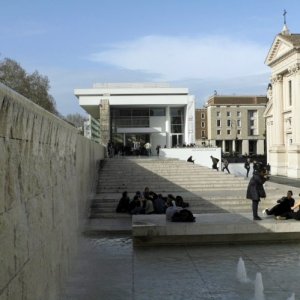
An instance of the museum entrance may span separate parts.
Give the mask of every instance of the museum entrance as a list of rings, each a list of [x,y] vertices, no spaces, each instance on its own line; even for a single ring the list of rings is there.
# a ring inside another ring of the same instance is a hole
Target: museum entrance
[[[177,147],[181,147],[183,144],[183,135],[181,134],[172,134],[172,148]]]
[[[126,133],[125,135],[124,144],[126,151],[127,155],[131,154],[132,155],[145,155],[147,154],[145,150],[144,145],[148,142],[150,142],[150,134],[134,133]]]

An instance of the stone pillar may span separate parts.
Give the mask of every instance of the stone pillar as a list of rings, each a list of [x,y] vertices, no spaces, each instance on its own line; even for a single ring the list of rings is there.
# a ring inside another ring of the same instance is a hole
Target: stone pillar
[[[298,63],[289,68],[289,72],[292,77],[293,81],[292,82],[292,125],[291,123],[293,138],[293,144],[300,145],[300,118],[299,114],[300,110],[300,64]]]
[[[292,140],[292,144],[288,145],[287,166],[287,177],[300,178],[300,119],[299,115],[300,107],[300,64],[298,63],[289,68],[289,74],[291,75],[292,83],[292,111],[291,118]]]
[[[283,79],[282,75],[277,75],[272,78],[273,91],[272,89],[273,97],[273,121],[276,126],[273,126],[273,136],[274,146],[282,146],[284,143],[284,132],[283,111]]]
[[[257,154],[259,155],[263,155],[264,153],[264,140],[257,140]]]
[[[243,140],[242,143],[242,153],[243,155],[247,153],[248,156],[249,154],[249,140]]]
[[[166,144],[167,148],[170,148],[171,146],[171,121],[170,112],[170,108],[168,105],[166,108],[166,119],[165,123],[166,139]]]
[[[232,140],[232,151],[235,152],[236,152],[236,140]]]
[[[283,79],[282,75],[278,75],[273,76],[271,81],[273,87],[272,91],[273,105],[273,120],[272,133],[273,143],[270,148],[269,155],[270,159],[270,163],[272,167],[272,174],[277,175],[287,176],[287,156],[286,149],[284,143],[284,127],[283,104]]]
[[[109,100],[107,99],[101,99],[101,102],[99,107],[100,115],[100,144],[105,145],[105,147],[110,139],[110,113]]]
[[[223,154],[225,152],[226,148],[226,144],[225,140],[222,140],[222,148]]]

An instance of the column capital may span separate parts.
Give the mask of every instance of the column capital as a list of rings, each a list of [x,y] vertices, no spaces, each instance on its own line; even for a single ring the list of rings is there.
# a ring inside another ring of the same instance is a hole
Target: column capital
[[[288,68],[288,71],[290,75],[295,75],[300,72],[300,63],[297,63]]]
[[[275,75],[271,77],[271,81],[272,85],[278,83],[282,83],[283,79],[283,76],[279,74]]]

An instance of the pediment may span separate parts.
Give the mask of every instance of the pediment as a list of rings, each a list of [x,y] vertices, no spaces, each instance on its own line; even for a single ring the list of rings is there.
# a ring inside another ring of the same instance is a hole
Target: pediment
[[[294,48],[292,44],[279,36],[277,36],[274,41],[270,49],[266,59],[265,62],[268,66],[269,65],[274,61],[281,57],[285,54],[292,50]]]

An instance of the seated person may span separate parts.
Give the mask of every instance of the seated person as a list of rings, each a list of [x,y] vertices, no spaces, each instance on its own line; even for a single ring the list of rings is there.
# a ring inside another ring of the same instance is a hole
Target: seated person
[[[125,213],[129,212],[129,207],[130,199],[127,194],[127,191],[124,191],[122,194],[121,200],[120,198],[117,208],[116,207],[116,212],[118,213]]]
[[[300,220],[300,209],[299,209],[300,205],[300,201],[299,201],[292,207],[291,208],[292,212],[287,212],[281,215],[276,217],[277,220],[282,220],[291,219]],[[298,210],[296,210],[297,208]]]
[[[133,199],[129,204],[129,213],[132,214],[144,214],[145,212],[145,208],[143,206],[143,200],[141,196],[141,194],[138,190],[135,195]]]
[[[175,200],[176,206],[178,206],[184,208],[189,207],[189,203],[184,202],[183,198],[182,197],[178,195],[179,196],[176,196]]]
[[[282,198],[276,201],[279,203],[270,209],[267,209],[263,210],[263,214],[270,215],[279,216],[289,212],[292,212],[291,208],[294,206],[295,202],[294,198],[292,198],[293,193],[291,190],[287,192],[287,196]]]
[[[161,194],[157,195],[155,193],[155,196],[153,198],[153,202],[154,210],[156,214],[164,214],[166,210],[166,205],[165,200],[162,196]]]
[[[195,160],[192,159],[192,156],[190,156],[187,160],[187,162],[192,162],[193,164]]]
[[[172,221],[172,218],[175,213],[183,209],[181,208],[183,207],[177,207],[175,201],[170,199],[171,198],[168,198],[167,203],[166,215],[166,219],[169,221]]]

